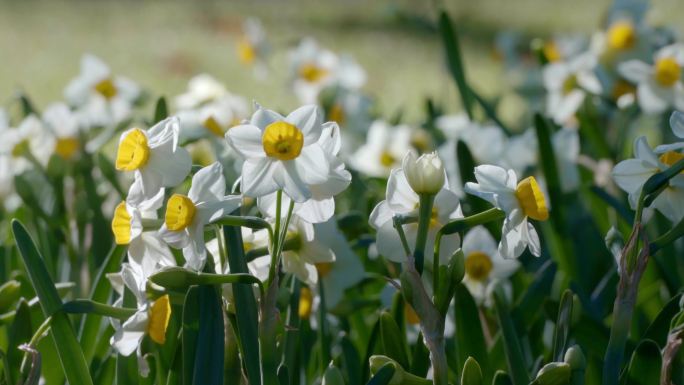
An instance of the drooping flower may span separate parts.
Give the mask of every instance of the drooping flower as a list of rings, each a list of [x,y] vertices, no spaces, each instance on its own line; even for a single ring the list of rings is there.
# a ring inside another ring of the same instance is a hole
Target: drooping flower
[[[369,221],[370,225],[377,230],[377,248],[380,253],[391,260],[400,263],[406,261],[406,253],[402,245],[401,240],[394,226],[393,219],[394,215],[402,215],[406,216],[417,215],[420,199],[418,195],[412,189],[407,180],[404,170],[400,168],[392,171],[388,180],[387,187],[386,199],[378,204],[372,212]],[[462,217],[458,196],[448,188],[448,184],[446,180],[443,187],[435,196],[427,238],[426,250],[433,250],[435,238],[438,230],[452,219]],[[458,249],[460,240],[458,233],[442,237],[439,259],[441,264],[447,264],[452,253]],[[414,246],[418,230],[418,223],[409,223],[402,226],[408,244],[410,248]],[[432,268],[432,263],[425,263],[428,269]]]
[[[221,164],[217,162],[200,170],[193,176],[191,187],[187,195],[177,194],[172,195],[167,202],[164,223],[159,231],[161,238],[172,247],[182,249],[186,262],[186,267],[200,272],[206,262],[206,250],[204,238],[204,229],[205,225],[229,215],[241,205],[242,199],[241,195],[225,195],[226,189],[226,183]]]
[[[501,241],[498,248],[500,254],[505,258],[517,258],[527,247],[534,256],[539,256],[541,252],[539,238],[536,231],[528,219],[543,221],[548,219],[548,211],[545,198],[535,178],[528,177],[518,182],[517,177],[514,171],[491,165],[483,165],[475,167],[475,177],[478,183],[466,182],[465,191],[486,200],[496,207],[505,212],[506,216],[503,224]]]
[[[479,302],[484,302],[493,285],[508,278],[519,268],[520,264],[516,259],[504,259],[500,254],[494,239],[485,228],[481,226],[477,226],[466,233],[464,237],[462,249],[464,254],[465,275],[463,281],[464,285],[468,288],[473,297]]]
[[[323,128],[336,124],[331,122],[323,124],[320,109],[315,105],[302,106],[285,117],[273,111],[267,110],[259,106],[248,124],[244,124],[231,128],[226,135],[227,142],[237,153],[245,159],[242,169],[241,190],[244,195],[250,197],[260,197],[281,190],[296,202],[304,202],[312,197],[311,186],[324,184],[330,177],[331,166],[320,141]]]
[[[181,183],[188,174],[191,167],[191,161],[188,151],[178,145],[179,129],[179,119],[175,117],[170,117],[158,123],[146,131],[136,128],[125,131],[121,136],[114,166],[119,170],[134,172],[136,181],[141,184],[142,195],[147,199],[152,199],[162,187],[173,187]]]
[[[682,66],[684,66],[684,44],[674,44],[659,49],[653,56],[654,65],[648,64],[640,60],[630,60],[620,64],[617,68],[623,77],[637,85],[637,100],[642,110],[647,113],[659,113],[673,107],[680,110],[684,110],[684,84],[681,79],[682,75]]]

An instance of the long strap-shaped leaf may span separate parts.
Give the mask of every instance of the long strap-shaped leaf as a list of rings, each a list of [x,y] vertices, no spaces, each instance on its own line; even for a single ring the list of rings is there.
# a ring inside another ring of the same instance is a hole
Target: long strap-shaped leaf
[[[66,314],[60,310],[62,303],[51,277],[48,273],[42,258],[29,234],[21,223],[15,219],[12,223],[12,230],[20,253],[25,264],[31,282],[40,300],[41,307],[45,316],[52,318],[50,334],[54,340],[67,381],[72,385],[92,385],[92,381],[85,358],[78,342],[73,328]]]
[[[439,19],[439,30],[441,34],[446,53],[448,68],[452,75],[456,83],[462,99],[464,109],[471,121],[473,117],[473,99],[469,88],[466,82],[465,74],[457,36],[450,19],[446,12],[441,12]]]
[[[502,338],[506,355],[507,362],[512,381],[514,385],[525,385],[530,382],[530,378],[526,368],[527,366],[523,357],[521,346],[503,294],[500,290],[495,290],[494,295],[494,301]]]
[[[258,321],[257,304],[252,287],[242,284],[233,284],[233,291],[235,303],[238,337],[250,385],[261,385],[261,377],[258,332]],[[244,258],[244,251],[240,227],[232,226],[223,226],[223,232],[225,237],[228,254],[228,262],[231,273],[249,273],[246,262]]]
[[[199,314],[199,327],[197,337],[197,347],[195,355],[195,359],[193,379],[193,385],[223,385],[224,345],[225,336],[224,333],[223,312],[221,304],[221,300],[215,286],[201,285],[198,290]]]

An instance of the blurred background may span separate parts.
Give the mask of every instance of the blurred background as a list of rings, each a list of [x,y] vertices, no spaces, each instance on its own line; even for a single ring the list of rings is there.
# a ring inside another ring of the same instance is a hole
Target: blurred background
[[[23,90],[41,107],[54,100],[61,99],[63,87],[78,73],[80,56],[86,52],[94,53],[110,65],[114,73],[128,76],[156,94],[170,96],[182,93],[192,75],[205,71],[225,83],[229,90],[273,108],[286,110],[295,106],[297,101],[287,86],[287,51],[305,36],[313,36],[324,46],[334,51],[353,55],[368,73],[366,91],[377,97],[381,113],[387,117],[403,109],[406,119],[418,119],[426,96],[434,97],[454,109],[459,107],[455,89],[444,69],[442,49],[434,27],[436,3],[431,1],[381,0],[308,1],[304,0],[158,1],[70,1],[24,0],[20,1],[0,1],[0,103],[8,102],[14,91]],[[466,66],[470,82],[486,96],[500,95],[506,79],[493,44],[498,33],[506,29],[527,36],[547,37],[554,33],[581,33],[586,36],[598,28],[609,1],[586,0],[560,1],[531,0],[444,1],[461,34]],[[235,46],[240,34],[243,20],[250,15],[261,19],[273,49],[269,77],[258,81],[238,59]],[[656,25],[668,23],[680,29],[684,3],[677,0],[654,0],[647,19]],[[503,100],[503,108],[514,114],[518,100]]]

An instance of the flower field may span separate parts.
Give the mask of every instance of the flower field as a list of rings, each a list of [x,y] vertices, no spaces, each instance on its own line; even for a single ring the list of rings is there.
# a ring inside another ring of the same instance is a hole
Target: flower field
[[[468,26],[447,3],[415,8],[403,4],[392,11],[399,23],[385,41],[417,33],[413,54],[387,55],[377,31],[353,32],[370,36],[360,58],[310,34],[293,34],[263,9],[245,17],[210,17],[212,2],[203,3],[211,31],[228,31],[232,44],[218,48],[213,65],[204,66],[188,52],[164,55],[167,67],[139,69],[162,83],[155,90],[82,46],[77,69],[52,98],[52,82],[34,95],[30,86],[6,93],[0,116],[0,385],[68,384],[423,385],[574,385],[675,384],[684,382],[684,357],[680,352],[684,330],[684,240],[684,45],[674,26],[647,17],[664,9],[638,0],[617,0],[599,8],[596,25],[579,33],[534,33],[503,29],[486,38],[502,81],[487,79],[468,57],[473,41],[462,36]],[[114,50],[115,61],[135,61],[134,51]],[[21,5],[4,5],[21,19],[31,22]],[[27,62],[40,80],[52,71]],[[103,9],[118,12],[112,4],[83,10],[83,15]],[[160,6],[142,2],[141,14]],[[367,23],[377,8],[368,5]],[[218,65],[225,55],[233,65]],[[174,40],[159,38],[161,48]],[[181,78],[182,90],[170,91]]]

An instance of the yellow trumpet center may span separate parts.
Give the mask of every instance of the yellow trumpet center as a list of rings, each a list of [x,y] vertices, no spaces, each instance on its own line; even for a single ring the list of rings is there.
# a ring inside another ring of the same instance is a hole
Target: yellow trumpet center
[[[145,165],[149,159],[150,153],[146,135],[139,129],[133,129],[128,132],[121,141],[118,149],[115,164],[116,169],[120,170],[129,171],[137,170]]]
[[[319,277],[322,278],[328,275],[332,269],[333,267],[333,263],[331,262],[323,262],[321,263],[316,263],[315,265],[317,269]]]
[[[72,158],[78,150],[79,146],[79,141],[77,138],[70,137],[66,138],[61,138],[57,139],[55,146],[55,153],[63,158],[68,159]]]
[[[574,89],[578,88],[578,81],[576,76],[574,75],[569,75],[564,81],[562,85],[562,90],[564,94],[567,94],[574,90]]]
[[[655,79],[661,86],[666,87],[670,87],[674,85],[680,78],[681,74],[681,69],[679,65],[675,59],[671,57],[668,57],[657,60],[655,64]]]
[[[670,151],[663,153],[659,158],[660,162],[668,166],[672,166],[673,165],[684,158],[684,154],[674,151]]]
[[[635,86],[623,80],[618,80],[615,84],[612,90],[612,96],[614,100],[616,100],[625,95],[630,94],[635,94],[636,90]]]
[[[196,207],[190,198],[184,195],[178,194],[174,194],[168,199],[165,217],[165,223],[168,229],[172,231],[180,231],[190,226],[194,218],[196,211]]]
[[[245,64],[252,64],[256,57],[256,51],[252,44],[245,38],[242,38],[237,44],[237,51],[239,59]]]
[[[631,48],[634,46],[637,38],[635,29],[631,22],[627,21],[620,21],[612,24],[607,33],[607,40],[609,48],[616,50],[623,50]]]
[[[301,152],[304,142],[303,133],[295,126],[283,121],[278,121],[268,125],[265,129],[262,138],[262,143],[264,151],[269,157],[273,157],[283,161],[295,159]]]
[[[387,151],[383,151],[380,156],[379,160],[381,165],[385,167],[390,167],[394,165],[396,163],[396,159],[391,153]]]
[[[552,62],[559,61],[562,57],[557,45],[552,41],[548,41],[543,44],[542,52],[547,61]]]
[[[131,217],[127,210],[125,202],[121,202],[116,208],[114,212],[114,216],[112,220],[112,229],[115,239],[116,244],[123,245],[130,243],[131,237]]]
[[[24,156],[30,149],[29,150],[30,145],[28,141],[28,140],[25,139],[15,144],[12,149],[11,154],[13,157],[18,158]]]
[[[149,311],[149,320],[147,328],[147,331],[150,337],[155,343],[163,345],[165,342],[166,337],[165,336],[171,314],[171,309],[169,295],[167,294],[158,298],[152,305]]]
[[[301,319],[308,319],[311,315],[313,299],[311,291],[308,287],[302,287],[300,291],[300,296],[298,308],[298,314]]]
[[[549,215],[544,195],[534,177],[528,177],[519,182],[515,190],[515,194],[520,206],[527,217],[540,221],[547,220]]]
[[[95,84],[94,88],[96,92],[97,92],[107,99],[111,99],[117,95],[118,91],[115,85],[111,79],[107,77],[107,79],[101,81]]]
[[[487,279],[489,275],[493,268],[493,264],[491,259],[488,254],[481,251],[476,251],[469,253],[464,262],[466,274],[472,279],[479,281],[483,281]]]
[[[299,71],[299,75],[308,82],[313,83],[317,82],[323,79],[328,74],[327,70],[316,65],[312,63],[309,63],[302,65]]]
[[[334,121],[341,125],[345,124],[345,115],[343,107],[338,103],[335,103],[330,109],[328,115],[328,120],[330,121]]]
[[[219,123],[214,117],[210,116],[203,123],[204,127],[210,132],[216,136],[220,137],[224,137],[224,133],[223,129]]]

